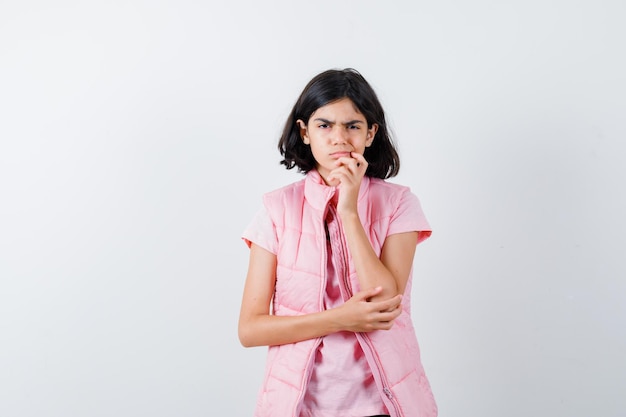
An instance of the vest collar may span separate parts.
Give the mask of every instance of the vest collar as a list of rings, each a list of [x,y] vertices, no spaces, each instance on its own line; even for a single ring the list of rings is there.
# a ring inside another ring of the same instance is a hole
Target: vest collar
[[[313,169],[306,174],[305,181],[304,192],[305,198],[309,204],[317,210],[324,211],[329,202],[338,190],[338,186],[327,186],[317,170]],[[364,198],[370,182],[370,177],[364,176],[361,181],[358,198],[359,203]]]

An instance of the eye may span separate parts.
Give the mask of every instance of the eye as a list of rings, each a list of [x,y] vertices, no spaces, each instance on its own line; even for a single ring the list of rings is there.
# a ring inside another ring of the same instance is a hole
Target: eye
[[[319,124],[318,127],[319,128],[324,129],[328,127],[328,124],[322,123],[323,124]]]
[[[356,130],[360,130],[360,126],[355,124],[356,125],[350,125],[349,124],[348,129]]]

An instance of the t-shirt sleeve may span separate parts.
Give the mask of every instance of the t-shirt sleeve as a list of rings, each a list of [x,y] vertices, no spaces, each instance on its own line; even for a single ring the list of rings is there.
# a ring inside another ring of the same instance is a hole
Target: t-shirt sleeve
[[[275,227],[271,218],[264,204],[257,212],[249,225],[245,229],[242,235],[242,238],[249,248],[253,242],[254,243],[274,254],[277,254],[278,241]]]
[[[417,231],[418,235],[417,244],[430,237],[432,230],[424,214],[418,198],[407,188],[402,194],[397,209],[391,218],[388,235]]]

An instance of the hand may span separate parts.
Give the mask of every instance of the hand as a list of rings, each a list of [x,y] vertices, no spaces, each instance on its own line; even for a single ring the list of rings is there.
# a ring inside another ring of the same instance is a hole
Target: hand
[[[368,300],[382,291],[382,287],[375,288],[361,291],[355,294],[344,304],[337,308],[341,329],[354,332],[368,332],[376,330],[388,330],[393,326],[393,322],[402,313],[401,302],[402,296],[398,295],[386,300],[374,302]]]
[[[351,152],[350,157],[342,157],[335,160],[336,168],[329,173],[328,178],[329,183],[334,182],[339,182],[339,198],[337,208],[339,214],[352,212],[357,213],[357,200],[361,182],[364,175],[367,169],[368,164],[363,155],[355,152]]]

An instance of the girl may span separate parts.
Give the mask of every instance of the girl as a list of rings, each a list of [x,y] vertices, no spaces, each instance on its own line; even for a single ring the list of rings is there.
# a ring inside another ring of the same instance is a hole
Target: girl
[[[264,195],[262,208],[242,235],[251,250],[239,321],[239,337],[243,347],[269,345],[266,374],[254,414],[258,417],[360,417],[385,415],[395,417],[432,417],[437,415],[437,408],[422,366],[410,314],[410,294],[412,265],[416,244],[430,236],[431,231],[417,198],[408,188],[383,181],[398,174],[399,158],[390,136],[381,104],[368,82],[354,69],[325,71],[313,78],[304,89],[289,115],[279,142],[283,165],[288,169],[296,168],[306,174],[304,179]]]

